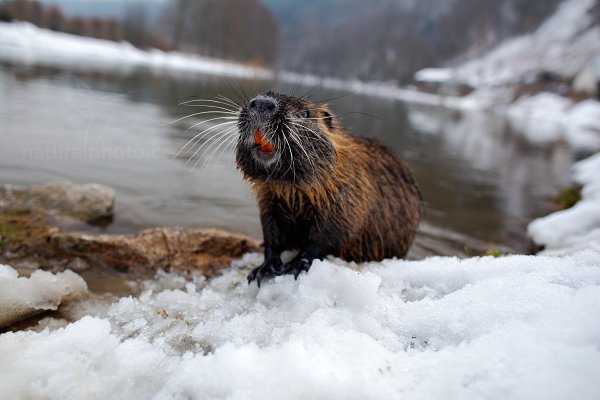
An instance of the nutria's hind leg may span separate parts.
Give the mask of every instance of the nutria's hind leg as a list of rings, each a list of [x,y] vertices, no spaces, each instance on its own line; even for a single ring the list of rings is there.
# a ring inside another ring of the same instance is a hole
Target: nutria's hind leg
[[[282,268],[282,262],[280,256],[280,251],[275,250],[271,245],[265,245],[265,253],[264,251],[265,258],[263,263],[258,267],[252,270],[247,276],[248,284],[251,284],[255,279],[259,288],[263,278],[276,276],[281,274]]]

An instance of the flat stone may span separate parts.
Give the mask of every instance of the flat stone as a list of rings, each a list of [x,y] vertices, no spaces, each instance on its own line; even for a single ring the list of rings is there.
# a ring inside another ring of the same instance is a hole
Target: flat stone
[[[50,264],[54,260],[68,266],[74,263],[114,269],[124,272],[132,272],[147,276],[153,275],[158,269],[175,270],[182,273],[200,272],[209,278],[221,269],[228,266],[232,261],[241,257],[247,252],[260,251],[259,242],[246,236],[215,229],[192,229],[155,228],[144,230],[135,235],[96,235],[73,232],[54,232],[42,243],[30,249],[38,255],[38,259],[45,260]]]

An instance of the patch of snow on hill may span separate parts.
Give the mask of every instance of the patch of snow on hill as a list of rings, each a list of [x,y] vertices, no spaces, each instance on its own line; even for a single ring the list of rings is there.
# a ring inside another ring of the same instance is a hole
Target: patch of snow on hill
[[[456,68],[454,76],[475,87],[495,85],[518,81],[528,73],[545,71],[552,72],[567,78],[572,78],[595,56],[600,55],[600,26],[591,26],[592,20],[588,12],[595,4],[595,0],[566,0],[559,7],[555,14],[533,33],[508,40],[481,58],[472,60]]]

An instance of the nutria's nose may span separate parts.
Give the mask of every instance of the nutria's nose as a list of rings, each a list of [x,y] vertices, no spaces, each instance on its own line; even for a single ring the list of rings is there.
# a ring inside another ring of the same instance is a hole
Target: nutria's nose
[[[274,100],[269,98],[261,97],[257,97],[250,101],[249,106],[249,110],[259,113],[266,113],[270,114],[274,112],[276,108],[276,104]]]

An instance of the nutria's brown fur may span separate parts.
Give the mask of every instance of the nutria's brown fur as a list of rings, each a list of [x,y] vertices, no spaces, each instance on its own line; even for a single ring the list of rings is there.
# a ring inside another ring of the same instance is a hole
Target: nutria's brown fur
[[[256,278],[260,286],[260,280],[266,276],[293,273],[296,277],[301,271],[308,270],[314,258],[322,258],[328,254],[358,262],[405,256],[413,240],[421,216],[419,190],[408,167],[387,148],[374,140],[346,134],[334,119],[326,105],[320,104],[273,92],[268,92],[243,105],[239,115],[240,136],[237,149],[237,164],[257,195],[265,243],[265,262],[248,276],[249,283]],[[288,264],[282,265],[279,254],[284,250],[296,248],[300,253]],[[253,134],[261,133],[272,146],[265,148],[253,140]]]

